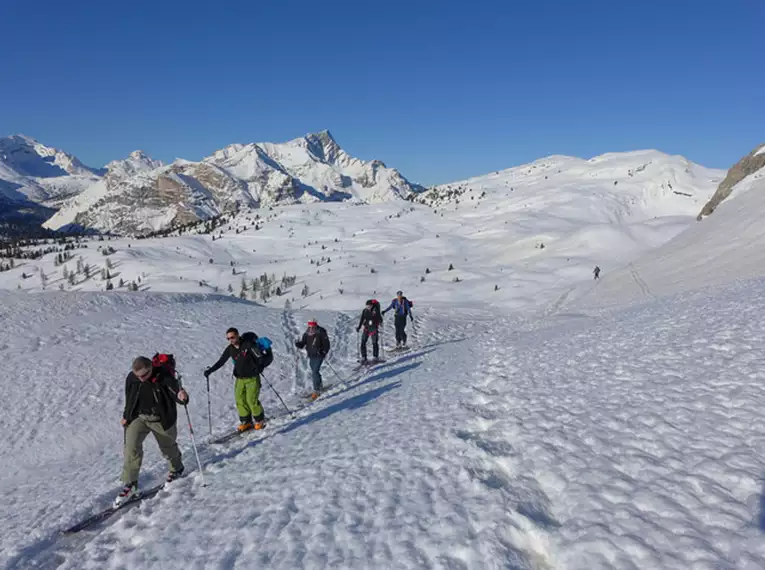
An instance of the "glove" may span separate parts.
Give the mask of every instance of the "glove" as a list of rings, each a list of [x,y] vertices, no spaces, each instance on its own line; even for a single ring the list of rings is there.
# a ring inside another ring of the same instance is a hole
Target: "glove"
[[[212,372],[208,369],[205,369],[203,373],[203,375],[206,377],[204,378],[208,378],[211,373]]]
[[[294,343],[297,348],[301,348],[300,345],[300,341],[296,340],[295,343]]]
[[[362,327],[357,327],[357,332],[360,332],[360,328]]]

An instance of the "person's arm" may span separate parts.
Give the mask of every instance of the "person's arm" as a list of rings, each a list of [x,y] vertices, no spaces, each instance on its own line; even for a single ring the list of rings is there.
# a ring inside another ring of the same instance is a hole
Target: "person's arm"
[[[205,376],[208,376],[222,367],[226,362],[230,356],[230,346],[226,348],[218,361],[206,370],[205,371]]]
[[[298,349],[302,349],[306,346],[307,342],[307,333],[304,333],[300,340],[295,341],[295,345]]]
[[[362,311],[357,329],[358,332],[364,324],[365,317],[365,314],[366,310]]]
[[[177,378],[170,374],[162,374],[162,383],[168,388],[172,395],[177,404],[185,405],[189,403],[189,397],[187,392],[181,388],[180,384]],[[182,391],[186,398],[187,399],[181,399],[178,394]]]
[[[123,418],[124,422],[123,425],[127,425],[128,420],[127,417],[129,397],[129,389],[130,381],[129,383],[130,374],[128,374],[125,381],[125,404],[123,410]]]

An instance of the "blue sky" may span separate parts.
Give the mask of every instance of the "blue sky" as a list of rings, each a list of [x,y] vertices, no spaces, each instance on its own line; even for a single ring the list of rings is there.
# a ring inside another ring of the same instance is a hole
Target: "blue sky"
[[[763,0],[645,0],[629,3],[612,0],[482,1],[364,1],[194,2],[132,0],[127,3],[81,0],[76,2],[1,0],[0,135],[23,133],[76,155],[95,167],[139,148],[166,162],[180,156],[194,161],[232,142],[284,141],[327,128],[348,152],[363,159],[379,158],[413,180],[425,184],[451,181],[520,164],[552,153],[589,157],[605,152],[652,148],[687,157],[708,166],[726,168],[765,139],[765,8]]]

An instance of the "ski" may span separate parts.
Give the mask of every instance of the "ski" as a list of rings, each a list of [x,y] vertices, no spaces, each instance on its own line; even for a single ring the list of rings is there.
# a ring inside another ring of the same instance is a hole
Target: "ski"
[[[209,444],[221,444],[230,441],[239,437],[240,436],[246,435],[257,432],[263,432],[267,427],[270,420],[276,418],[268,418],[266,421],[266,426],[258,430],[252,428],[244,431],[239,431],[237,428],[214,439],[210,440]],[[276,416],[277,418],[282,416]]]
[[[357,361],[357,366],[352,369],[352,373],[356,373],[362,370],[367,369],[367,370],[373,368],[379,364],[382,364],[388,361],[384,359],[373,359],[375,360],[370,360],[366,362]]]
[[[121,505],[117,506],[113,505],[93,515],[62,531],[62,534],[71,534],[79,532],[97,523],[104,521],[114,514],[126,508],[139,502],[143,499],[151,497],[155,495],[166,486],[164,482],[158,485],[145,490],[141,490]]]
[[[212,444],[221,444],[230,441],[248,433],[254,430],[239,431],[236,429],[209,441]]]

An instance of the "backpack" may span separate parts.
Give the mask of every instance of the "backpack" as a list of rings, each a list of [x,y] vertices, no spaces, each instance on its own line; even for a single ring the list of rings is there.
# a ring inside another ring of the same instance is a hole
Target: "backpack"
[[[376,322],[382,322],[382,318],[380,304],[376,299],[370,299],[365,303],[372,305],[372,310],[371,308],[372,313],[376,319]]]
[[[152,363],[153,367],[161,369],[172,377],[176,379],[176,362],[173,354],[157,353],[152,357]]]
[[[273,362],[272,341],[267,337],[258,337],[253,347],[253,351],[258,361],[261,372]]]

